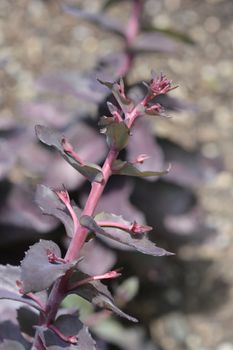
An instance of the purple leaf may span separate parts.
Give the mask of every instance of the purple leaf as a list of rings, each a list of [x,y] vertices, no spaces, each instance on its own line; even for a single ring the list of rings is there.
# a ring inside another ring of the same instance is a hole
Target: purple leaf
[[[127,147],[127,158],[130,162],[137,158],[139,154],[145,154],[149,156],[149,157],[144,163],[140,165],[140,171],[146,171],[146,169],[150,169],[155,172],[156,170],[164,167],[164,158],[162,150],[156,141],[155,137],[151,134],[150,125],[144,120],[138,120],[136,124],[133,128],[131,137]],[[145,179],[155,181],[158,177],[153,177]]]
[[[6,265],[0,265],[0,299],[7,299],[16,301],[24,303],[37,309],[40,310],[40,309],[36,303],[32,300],[26,297],[23,297],[19,292],[17,285],[17,281],[21,280],[20,279],[21,270],[20,267],[16,266]]]
[[[130,183],[127,183],[122,180],[120,184],[116,182],[116,184],[112,183],[111,189],[102,196],[95,212],[110,211],[117,215],[121,215],[123,211],[125,218],[131,221],[136,221],[141,223],[145,223],[145,218],[142,212],[132,205],[129,199],[132,192],[132,187]]]
[[[31,236],[34,230],[44,233],[52,229],[57,225],[55,221],[50,218],[43,218],[41,213],[37,206],[33,204],[33,198],[32,193],[25,189],[20,186],[15,185],[9,194],[6,202],[0,210],[0,222],[4,225],[10,225],[11,229],[8,234],[2,236],[1,243],[8,242],[12,240],[23,240]],[[19,231],[22,227],[23,230]]]
[[[127,319],[134,322],[137,322],[137,320],[127,314],[126,314],[115,305],[114,302],[113,298],[107,287],[102,283],[99,281],[93,281],[83,285],[80,285],[77,289],[70,291],[70,294],[78,294],[78,295],[92,303],[93,305],[98,307],[107,309],[112,311],[118,315]],[[76,278],[81,279],[83,274],[78,273],[80,272],[75,272],[72,277],[72,281]]]
[[[53,147],[59,151],[65,160],[91,182],[93,181],[100,182],[102,181],[103,177],[101,169],[98,165],[87,163],[83,164],[75,158],[69,153],[65,151],[64,147],[64,143],[67,142],[66,138],[61,134],[55,130],[54,130],[42,125],[36,125],[36,134],[40,141],[45,144]]]
[[[58,317],[54,324],[59,330],[61,332],[66,336],[73,335],[77,337],[77,344],[69,344],[65,342],[52,331],[44,327],[37,327],[43,343],[46,349],[51,350],[95,350],[95,342],[92,338],[87,327],[82,324],[79,320],[77,315],[63,315]]]
[[[60,106],[56,104],[54,105],[50,103],[46,102],[42,102],[38,101],[40,102],[32,102],[24,103],[21,107],[20,109],[23,116],[28,119],[29,122],[33,122],[35,123],[38,121],[48,124],[52,127],[59,128],[66,127],[68,122],[73,121],[72,115],[73,113],[62,106]]]
[[[74,228],[72,219],[64,203],[60,200],[55,192],[49,188],[43,185],[38,185],[35,197],[35,201],[42,211],[44,215],[45,214],[53,216],[60,220],[64,225],[66,230],[67,235],[72,238]]]
[[[78,151],[79,156],[83,159],[87,159],[93,163],[102,161],[104,156],[106,153],[106,143],[104,138],[100,137],[98,133],[94,130],[85,124],[81,123],[77,123],[76,125],[66,131],[67,136],[73,145],[77,145]],[[84,177],[79,175],[75,169],[67,164],[59,155],[54,154],[46,169],[46,163],[45,165],[46,173],[44,182],[49,186],[57,188],[61,187],[62,184],[65,184],[66,188],[74,190],[79,186],[85,181]],[[92,147],[94,143],[95,147]]]
[[[18,293],[18,289],[16,283],[16,281],[20,280],[20,267],[16,266],[6,265],[0,265],[0,288],[3,289],[3,288],[8,291]]]
[[[170,234],[176,235],[176,238],[180,238],[182,240],[190,240],[195,241],[193,240],[199,241],[206,240],[209,236],[213,234],[213,229],[207,226],[205,222],[205,214],[200,206],[196,205],[190,210],[182,214],[176,215],[165,215],[164,220],[164,225],[167,230]]]
[[[59,248],[54,242],[50,241],[40,240],[41,241],[30,247],[21,263],[21,279],[23,284],[23,288],[25,293],[40,291],[44,290],[48,288],[60,277],[73,266],[71,263],[64,263],[54,264],[49,262],[48,257],[48,253],[52,253],[59,258],[61,257],[61,253]]]
[[[8,135],[3,133],[4,139],[3,136],[0,140],[0,179],[2,179],[7,176],[7,175],[10,170],[14,165],[20,153],[23,149],[28,143],[29,142],[28,137],[28,133],[23,130],[18,129],[12,130],[10,130]]]
[[[201,154],[198,150],[192,151],[188,151],[184,149],[180,146],[170,141],[166,140],[160,140],[160,144],[164,151],[165,159],[172,164],[172,169],[170,173],[163,179],[166,181],[170,181],[183,186],[196,186],[205,181],[210,179],[220,171],[224,169],[221,159],[215,159],[216,165],[214,161],[210,161],[205,158]]]
[[[134,104],[132,100],[125,95],[125,91],[124,82],[122,78],[120,78],[119,82],[114,82],[104,81],[100,79],[98,79],[99,83],[105,86],[111,90],[113,95],[124,113],[126,113],[130,111],[134,108]]]
[[[0,343],[0,350],[25,350],[25,348],[22,344],[17,341],[13,340],[4,339],[2,343]]]
[[[115,161],[114,162],[112,167],[113,173],[113,174],[129,176],[140,177],[150,177],[166,175],[169,171],[169,169],[162,171],[142,171],[135,167],[133,164],[126,161],[122,161],[118,159]]]
[[[105,230],[98,226],[94,219],[92,217],[85,215],[80,218],[80,222],[83,226],[96,233],[112,239],[116,241],[131,247],[140,252],[146,254],[156,256],[173,255],[173,253],[168,252],[162,248],[159,248],[144,235],[132,235],[125,231],[117,229],[105,229]],[[109,214],[102,213],[97,216],[98,220],[104,220],[105,217],[108,221]]]
[[[122,24],[109,17],[102,13],[98,12],[99,13],[94,13],[88,12],[76,6],[72,6],[62,5],[62,7],[64,11],[73,15],[81,19],[84,19],[89,21],[95,24],[108,31],[111,31],[119,35],[124,36],[124,32],[122,29]]]
[[[24,349],[30,350],[31,348],[31,344],[22,336],[18,326],[12,322],[10,321],[5,321],[0,323],[0,349],[3,350],[26,350]]]
[[[41,310],[39,306],[32,300],[10,291],[4,289],[0,289],[0,299],[5,299],[20,302],[28,305],[40,311]]]
[[[81,249],[80,254],[83,258],[83,259],[79,264],[79,269],[83,272],[89,275],[98,275],[103,274],[112,269],[112,268],[116,262],[116,254],[111,250],[97,242],[95,239],[93,239],[84,244],[83,248]],[[104,256],[104,259],[101,258]]]
[[[151,32],[151,33],[147,32],[149,33],[145,33],[139,34],[139,35],[135,40],[131,47],[132,51],[137,53],[152,52],[166,52],[170,53],[176,51],[179,47],[179,46],[175,40],[167,37],[167,35],[160,33]]]
[[[39,315],[34,312],[30,309],[28,308],[22,307],[17,310],[17,319],[19,323],[21,332],[22,332],[32,337],[34,337],[35,333],[35,329],[34,326],[38,325],[39,317]]]
[[[97,104],[104,100],[108,93],[108,89],[101,85],[96,81],[96,73],[89,74],[85,73],[69,72],[60,73],[62,72],[56,72],[49,75],[43,76],[38,80],[37,84],[40,89],[58,92],[58,93],[63,94],[68,94],[74,96],[91,103]]]

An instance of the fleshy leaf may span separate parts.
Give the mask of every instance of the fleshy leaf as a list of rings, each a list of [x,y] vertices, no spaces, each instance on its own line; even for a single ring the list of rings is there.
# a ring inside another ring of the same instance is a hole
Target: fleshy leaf
[[[154,171],[141,171],[137,168],[131,163],[126,161],[122,161],[118,159],[113,163],[113,167],[112,169],[114,174],[121,175],[131,176],[138,177],[149,177],[166,175],[169,171],[169,168],[165,170],[160,172]]]
[[[106,134],[107,138],[107,142],[110,148],[112,147],[118,150],[119,151],[126,147],[126,146],[128,142],[130,132],[128,128],[124,122],[118,122],[112,121],[107,124],[101,131],[102,133]],[[111,118],[106,118],[109,119],[113,119]]]
[[[59,71],[45,75],[39,78],[37,82],[38,89],[45,90],[54,91],[63,95],[66,94],[73,96],[89,103],[96,104],[101,103],[105,99],[108,94],[108,89],[96,81],[96,75],[107,78],[117,75],[116,74],[115,70],[113,75],[108,73],[106,67],[101,67],[98,72],[94,70],[90,72],[82,73],[75,71],[69,71],[63,72]],[[111,68],[116,67],[116,60],[111,57],[107,56],[105,65],[111,66]],[[119,61],[118,64],[119,67]]]
[[[5,338],[1,344],[0,342],[0,350],[25,350],[25,348],[22,344],[17,341],[6,339]]]
[[[48,288],[60,277],[68,270],[72,267],[72,263],[66,263],[54,264],[49,262],[48,257],[48,253],[53,253],[56,257],[61,257],[61,253],[59,248],[53,241],[39,240],[41,241],[30,247],[21,263],[21,279],[23,284],[23,288],[25,293],[40,291],[44,290]]]
[[[80,256],[84,258],[79,264],[79,269],[83,272],[89,275],[98,275],[103,274],[112,269],[112,268],[116,262],[116,255],[114,251],[101,244],[94,239],[85,243],[80,252]],[[101,258],[104,256],[104,259]]]
[[[13,266],[9,265],[4,266],[0,264],[0,300],[7,299],[24,303],[39,310],[40,310],[39,306],[34,301],[19,294],[17,283],[20,279],[20,267]]]
[[[125,313],[117,307],[114,303],[113,297],[112,296],[108,289],[104,284],[99,281],[92,281],[86,284],[82,285],[81,285],[76,289],[71,291],[70,294],[77,294],[88,301],[92,303],[93,305],[98,307],[107,309],[112,311],[118,315],[127,319],[134,322],[138,321],[133,317]],[[79,274],[77,271],[72,277],[74,280],[74,276],[78,276],[79,280],[83,274]]]
[[[30,306],[39,310],[40,312],[40,308],[33,300],[20,296],[22,295],[17,294],[14,292],[9,291],[4,289],[0,289],[0,299],[6,299],[15,301],[24,303]]]
[[[111,31],[117,34],[122,36],[123,34],[122,25],[118,22],[102,13],[96,13],[88,12],[76,6],[61,5],[64,11],[73,15],[81,19],[85,19],[99,26],[108,31]]]
[[[77,337],[77,344],[69,344],[61,339],[57,334],[51,330],[44,327],[37,327],[42,341],[46,349],[51,350],[96,350],[95,342],[92,338],[87,327],[82,324],[79,320],[77,315],[63,315],[58,317],[54,324],[54,325],[60,332],[66,336],[72,336],[72,335]]]
[[[37,188],[36,193],[35,200],[37,204],[40,208],[44,214],[53,216],[60,220],[64,225],[68,236],[72,238],[73,232],[73,222],[69,214],[65,205],[58,197],[55,192],[48,187],[43,185],[38,185]],[[78,210],[79,212],[79,208],[77,208]]]
[[[0,288],[9,291],[14,292],[18,292],[18,287],[17,289],[16,281],[20,279],[20,267],[16,266],[6,265],[0,265]]]
[[[39,140],[46,145],[51,146],[58,150],[66,161],[90,181],[102,182],[103,177],[101,169],[98,165],[92,164],[82,164],[70,154],[64,150],[64,142],[67,141],[65,137],[57,131],[42,125],[36,125],[36,134]]]
[[[127,147],[127,157],[128,161],[132,161],[132,160],[136,159],[139,154],[145,154],[150,157],[142,164],[140,164],[140,171],[146,171],[146,169],[150,169],[153,171],[160,168],[164,168],[164,158],[162,149],[157,142],[151,132],[149,123],[146,123],[146,120],[144,118],[141,120],[139,119],[133,129],[132,136],[131,134],[130,140]],[[156,178],[151,177],[145,179],[154,181]]]
[[[148,33],[143,33],[138,36],[131,47],[131,50],[137,53],[154,52],[173,52],[177,50],[179,46],[175,40],[162,33],[154,32],[146,32]]]
[[[99,226],[98,226],[96,222],[92,217],[86,215],[81,217],[80,222],[81,224],[96,233],[112,239],[116,241],[131,247],[140,252],[146,254],[156,256],[173,255],[173,253],[168,252],[162,248],[157,247],[157,246],[144,235],[133,236],[129,233],[125,231],[117,229],[103,229]],[[95,219],[102,220],[109,218],[109,214],[102,213],[95,216]]]
[[[7,320],[0,323],[0,349],[3,350],[25,350],[25,349],[29,350],[31,349],[31,345],[22,335],[18,326],[12,321]]]
[[[116,100],[124,113],[126,113],[132,110],[134,106],[134,104],[132,100],[130,98],[126,97],[124,90],[124,84],[123,79],[120,79],[119,82],[113,82],[103,81],[99,79],[97,80],[103,85],[109,88],[112,92]]]
[[[34,337],[35,333],[35,329],[34,326],[38,325],[39,315],[34,312],[30,309],[28,308],[22,307],[17,310],[17,317],[20,327],[21,332],[22,332],[29,335],[29,336]]]

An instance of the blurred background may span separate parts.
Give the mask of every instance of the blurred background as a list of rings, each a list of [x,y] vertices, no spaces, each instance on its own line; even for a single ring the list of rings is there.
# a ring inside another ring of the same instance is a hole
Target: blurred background
[[[165,160],[174,164],[174,172],[168,180],[160,180],[155,183],[139,180],[133,183],[133,189],[123,191],[139,213],[158,229],[153,238],[159,245],[177,253],[174,258],[151,258],[122,251],[114,252],[118,257],[117,266],[125,266],[125,277],[137,276],[140,285],[136,295],[126,306],[127,311],[140,319],[141,340],[137,339],[139,328],[127,325],[120,331],[115,324],[110,331],[103,327],[100,332],[110,345],[106,349],[154,349],[233,350],[233,248],[232,244],[233,230],[232,206],[233,202],[233,118],[232,113],[233,67],[232,63],[233,35],[233,0],[144,0],[142,16],[145,28],[147,23],[158,35],[158,48],[152,52],[145,51],[142,55],[137,55],[127,77],[127,84],[131,86],[143,80],[149,80],[152,70],[166,74],[179,87],[170,94],[176,101],[166,101],[171,119],[155,118],[150,127],[156,137],[156,150],[163,153]],[[56,0],[1,0],[0,5],[0,186],[1,197],[0,212],[1,235],[0,246],[2,263],[18,264],[28,246],[40,237],[56,238],[61,245],[65,244],[63,235],[55,222],[46,222],[30,204],[37,183],[58,184],[64,181],[80,203],[85,196],[86,186],[67,171],[67,179],[55,179],[62,168],[60,163],[51,163],[51,157],[39,150],[32,132],[36,123],[49,124],[65,130],[68,120],[71,126],[88,116],[90,125],[96,121],[94,115],[102,112],[99,100],[91,105],[87,98],[75,97],[75,75],[92,72],[99,61],[122,50],[122,39],[83,17],[67,14]],[[104,13],[114,20],[127,21],[130,11],[130,2],[125,0],[109,4]],[[95,0],[77,1],[66,1],[93,14],[99,13],[105,2]],[[123,337],[121,331],[128,340],[123,344],[118,340]],[[94,153],[86,147],[83,152]],[[62,81],[56,80],[59,71]],[[99,143],[100,153],[105,151]],[[119,337],[110,334],[119,332]],[[80,198],[76,191],[78,187],[80,192]]]

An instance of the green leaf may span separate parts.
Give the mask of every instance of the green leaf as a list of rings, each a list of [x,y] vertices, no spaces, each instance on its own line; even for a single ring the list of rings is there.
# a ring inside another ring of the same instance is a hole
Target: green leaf
[[[119,151],[125,148],[128,142],[130,131],[129,129],[124,122],[118,122],[112,121],[105,125],[104,129],[101,130],[102,133],[106,134],[107,140],[109,147],[114,148]]]
[[[170,170],[169,168],[163,171],[158,172],[156,171],[141,171],[137,168],[131,163],[126,161],[117,160],[115,161],[114,162],[112,168],[114,174],[121,175],[131,176],[138,177],[149,177],[166,175],[169,171]]]
[[[36,125],[35,129],[38,139],[43,143],[49,146],[51,146],[58,150],[66,161],[79,172],[91,182],[93,181],[97,182],[101,182],[103,179],[102,169],[98,165],[89,163],[82,164],[75,158],[69,153],[64,150],[64,143],[67,142],[66,138],[61,134],[57,131],[42,125]]]

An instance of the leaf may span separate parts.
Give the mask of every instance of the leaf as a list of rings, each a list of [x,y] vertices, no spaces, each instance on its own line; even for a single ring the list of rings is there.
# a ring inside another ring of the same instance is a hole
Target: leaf
[[[89,275],[98,275],[103,274],[112,269],[117,260],[115,252],[111,250],[103,245],[99,243],[94,239],[93,239],[85,243],[80,252],[80,256],[84,258],[79,264],[79,269],[83,272]],[[104,259],[101,258],[104,256]]]
[[[159,176],[166,175],[169,171],[169,169],[160,172],[154,171],[141,171],[135,167],[132,163],[125,161],[118,160],[114,161],[112,169],[114,174],[121,175],[131,176],[138,177],[144,177]]]
[[[142,119],[142,120],[139,119],[133,129],[132,136],[131,134],[130,140],[127,146],[127,157],[128,161],[132,161],[132,160],[136,159],[139,154],[145,154],[150,157],[142,164],[140,164],[140,171],[146,171],[146,169],[151,169],[152,171],[156,171],[156,169],[164,167],[164,157],[162,149],[157,142],[154,136],[152,135],[149,123],[146,123],[146,120]],[[155,181],[157,178],[150,177],[145,179],[152,181]]]
[[[178,50],[179,46],[175,40],[170,38],[166,35],[162,33],[154,32],[149,32],[145,33],[142,33],[138,35],[138,36],[132,44],[130,49],[134,52],[140,54],[140,53],[149,52],[166,52],[170,53],[175,51]]]
[[[48,217],[43,219],[40,211],[37,206],[33,204],[34,195],[26,186],[22,185],[14,185],[11,190],[4,205],[0,210],[0,222],[2,225],[2,232],[0,245],[9,244],[9,242],[18,241],[28,240],[35,237],[35,231],[42,233],[46,233],[52,229],[57,225],[54,220]]]
[[[101,84],[109,88],[112,92],[116,100],[124,113],[130,112],[133,109],[134,105],[133,101],[125,95],[124,82],[122,78],[120,78],[119,82],[114,82],[104,81],[100,79],[97,79]]]
[[[125,280],[118,286],[117,287],[115,294],[115,298],[118,302],[118,304],[123,305],[124,305],[130,301],[135,297],[138,292],[139,288],[139,281],[138,277],[133,277],[128,278]]]
[[[10,300],[24,303],[40,311],[42,311],[41,310],[37,303],[36,303],[32,300],[15,293],[4,289],[0,289],[0,299],[6,299]]]
[[[112,239],[116,241],[131,247],[140,252],[146,254],[156,256],[173,255],[173,253],[168,252],[162,248],[159,248],[144,235],[131,236],[131,234],[125,231],[118,229],[105,229],[105,230],[98,226],[96,222],[92,217],[85,215],[80,218],[80,222],[83,226],[96,233]],[[95,219],[102,220],[108,220],[110,214],[110,218],[113,214],[101,213],[97,215],[96,214]]]
[[[102,6],[103,11],[104,10],[108,9],[108,7],[110,7],[115,4],[117,4],[117,5],[121,2],[126,1],[124,0],[105,0]]]
[[[107,124],[100,132],[106,134],[107,140],[107,142],[110,148],[114,148],[119,151],[125,148],[128,142],[129,138],[130,131],[129,129],[124,122],[118,122],[112,121]],[[109,119],[111,118],[107,118],[105,119]]]
[[[17,310],[17,317],[20,327],[21,332],[22,332],[32,337],[34,337],[35,333],[35,330],[34,325],[35,327],[38,323],[39,319],[39,315],[34,312],[28,308],[22,307]]]
[[[92,164],[81,164],[77,159],[73,158],[71,154],[65,152],[63,144],[66,140],[64,136],[57,131],[42,125],[36,125],[35,130],[36,130],[36,134],[39,140],[46,145],[51,146],[58,150],[66,161],[90,181],[102,182],[103,177],[101,169],[98,165]]]
[[[169,37],[175,38],[175,39],[188,44],[194,45],[195,43],[195,42],[186,32],[178,31],[173,28],[168,28],[162,29],[153,25],[148,24],[148,22],[147,21],[146,25],[142,24],[141,29],[146,32],[157,32],[162,33],[168,36]]]
[[[0,343],[0,350],[25,350],[25,348],[21,343],[17,342],[18,341],[4,339],[2,343]]]
[[[85,19],[95,24],[108,31],[111,31],[117,34],[122,36],[124,35],[124,31],[122,30],[122,26],[120,23],[100,12],[96,13],[86,12],[88,11],[83,10],[77,6],[74,6],[62,5],[63,10],[67,13],[69,13],[81,19]]]
[[[55,333],[48,329],[40,327],[36,327],[39,331],[43,344],[47,350],[95,350],[95,342],[92,338],[87,327],[82,324],[79,320],[77,315],[62,315],[57,318],[54,324],[64,335],[68,336],[73,335],[77,337],[77,344],[73,345],[74,344],[69,344],[58,337]]]
[[[99,281],[93,281],[83,285],[80,285],[77,289],[70,291],[70,294],[77,294],[88,301],[92,303],[93,305],[98,307],[107,309],[112,311],[118,315],[127,319],[134,322],[137,322],[137,320],[131,316],[125,313],[117,307],[114,303],[113,297],[112,296],[108,289],[104,284]],[[71,277],[74,279],[74,276],[78,276],[78,279],[81,279],[82,274],[77,273]]]
[[[16,281],[20,280],[20,267],[16,266],[6,265],[0,265],[0,288],[12,292],[18,292],[18,287],[17,289]]]
[[[26,293],[40,291],[44,290],[50,287],[58,278],[62,276],[72,267],[72,263],[67,263],[53,264],[49,262],[48,257],[48,252],[54,253],[53,254],[58,257],[61,257],[61,253],[59,248],[53,241],[39,240],[41,241],[30,247],[21,263],[21,279],[23,284],[23,288]]]
[[[66,131],[66,135],[67,137],[73,145],[78,145],[78,152],[79,156],[83,159],[88,159],[92,163],[97,163],[102,162],[105,156],[107,150],[106,143],[103,137],[100,137],[99,133],[94,129],[86,124],[79,122],[74,125],[70,126]],[[86,179],[81,175],[77,174],[77,171],[61,158],[59,153],[55,154],[52,152],[48,152],[48,150],[43,147],[44,150],[52,156],[50,161],[47,166],[46,172],[44,172],[44,183],[49,186],[53,188],[60,188],[64,183],[68,190],[75,190],[83,184]]]
[[[132,205],[129,199],[132,193],[132,183],[126,182],[126,178],[124,178],[119,182],[117,178],[112,178],[111,188],[109,191],[105,192],[97,206],[95,213],[104,211],[108,211],[112,212],[117,215],[124,213],[124,217],[129,221],[133,222],[134,220],[143,224],[145,223],[145,218],[142,212],[138,210],[135,206]]]
[[[104,87],[97,83],[96,78],[96,72],[94,71],[90,73],[80,73],[75,71],[63,72],[59,71],[42,76],[37,82],[37,86],[41,89],[45,90],[54,91],[63,95],[66,94],[74,96],[86,101],[90,103],[97,104],[104,100],[108,94],[108,90]]]
[[[130,350],[132,349],[137,350],[143,350],[141,349],[150,350],[156,350],[155,346],[145,348],[145,336],[142,328],[136,327],[126,327],[116,320],[111,317],[107,319],[97,323],[93,328],[94,332],[102,339],[103,339],[109,343],[116,345],[119,349]]]
[[[24,349],[30,350],[31,348],[31,344],[27,341],[25,339],[22,335],[20,331],[18,326],[14,323],[10,321],[5,321],[0,323],[0,349],[3,350],[26,350]]]
[[[74,228],[72,219],[64,203],[63,204],[54,191],[50,189],[50,188],[43,185],[38,185],[37,188],[35,197],[35,201],[40,208],[44,214],[53,216],[60,220],[64,225],[68,236],[72,238]],[[79,212],[79,208],[77,208],[78,213]]]

